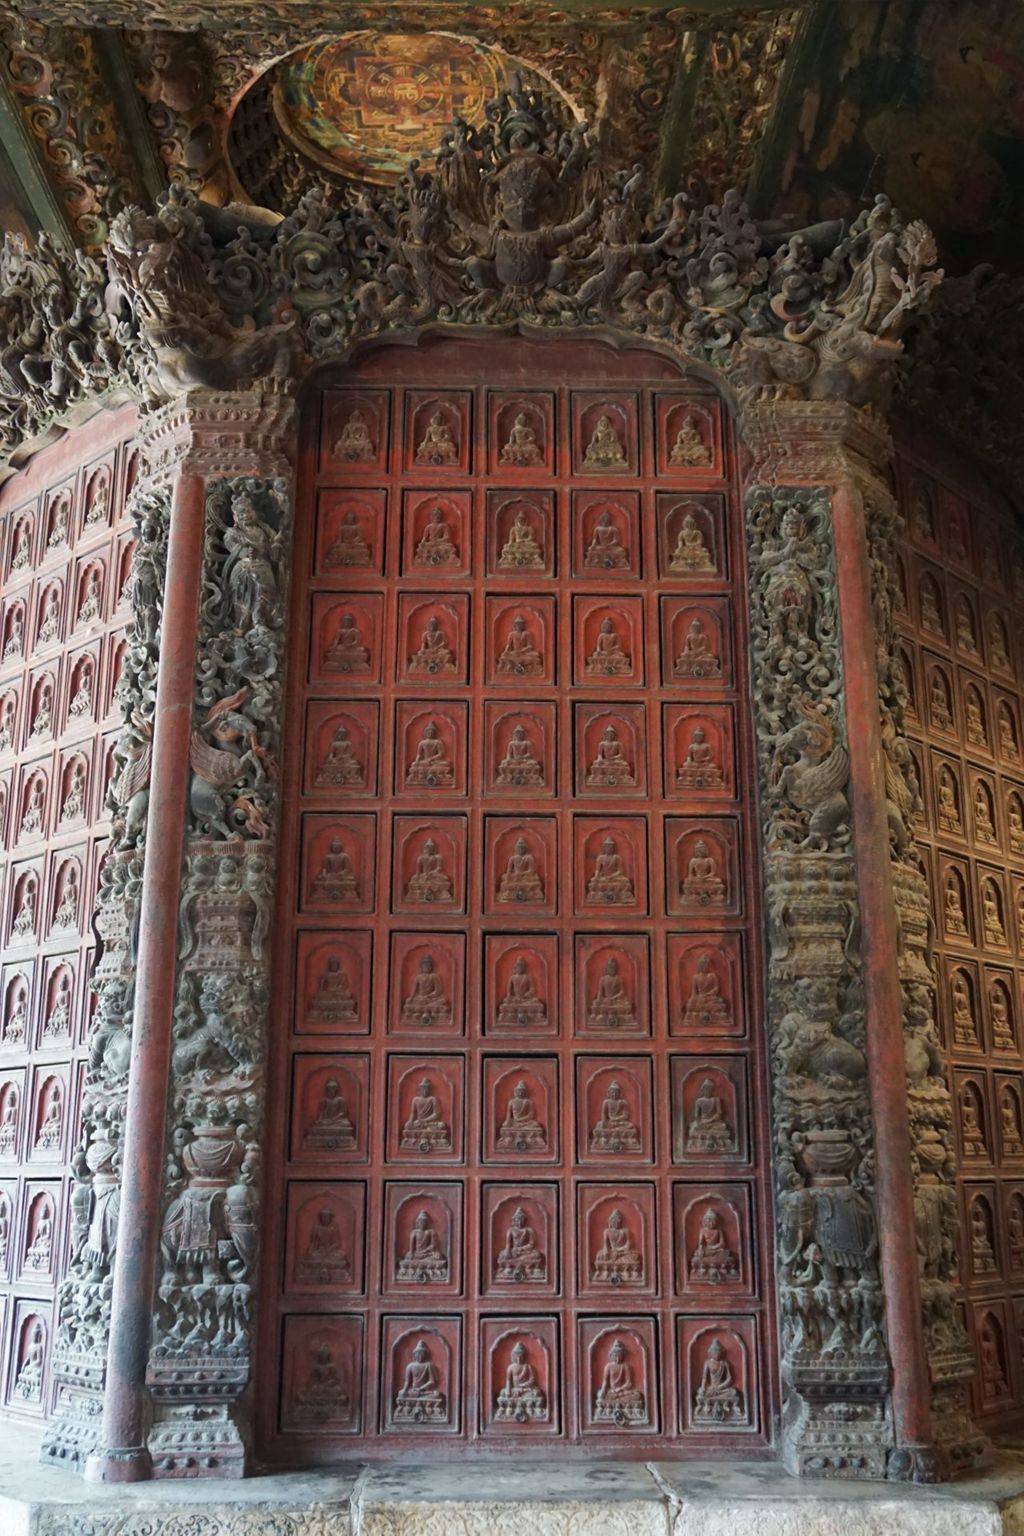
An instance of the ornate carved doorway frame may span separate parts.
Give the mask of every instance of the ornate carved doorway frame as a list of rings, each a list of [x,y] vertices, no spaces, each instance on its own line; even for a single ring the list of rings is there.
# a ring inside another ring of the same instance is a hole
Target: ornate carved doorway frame
[[[768,1451],[778,1411],[754,739],[749,687],[743,508],[731,411],[707,379],[629,340],[511,334],[422,338],[413,351],[379,346],[305,394],[298,480],[270,1075],[272,1085],[262,1319],[261,1443],[272,1460],[324,1461],[362,1452],[436,1456],[557,1444],[571,1455]],[[613,1080],[628,1109],[621,1134],[606,1128]]]

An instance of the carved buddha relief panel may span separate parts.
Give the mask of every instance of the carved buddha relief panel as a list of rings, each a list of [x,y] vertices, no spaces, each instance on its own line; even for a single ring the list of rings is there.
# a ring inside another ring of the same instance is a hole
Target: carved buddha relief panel
[[[54,1392],[50,1363],[56,1289],[65,1275],[71,1239],[70,1160],[77,1141],[89,1008],[88,982],[93,946],[90,922],[108,825],[105,802],[118,723],[115,691],[130,597],[131,526],[125,510],[130,450],[124,418],[103,417],[38,456],[0,490],[0,1412],[37,1418],[50,1413]]]
[[[448,343],[402,358],[400,388],[386,352],[366,361],[357,379],[324,391],[310,417],[296,568],[302,580],[293,636],[285,858],[276,1003],[276,1149],[270,1159],[275,1344],[266,1350],[265,1445],[281,1459],[349,1454],[352,1442],[399,1450],[460,1441],[507,1447],[601,1442],[640,1454],[685,1434],[722,1451],[765,1439],[774,1389],[771,1298],[766,1277],[765,1122],[751,784],[742,551],[729,424],[716,397],[651,358],[530,345],[529,389],[515,349]]]
[[[952,1064],[951,1085],[960,1164],[960,1267],[967,1324],[978,1364],[973,1411],[989,1420],[1024,1406],[1024,1111],[1020,1096],[1024,1013],[1024,759],[1021,752],[1021,710],[1024,685],[1024,540],[1009,515],[988,496],[973,505],[963,488],[940,480],[908,455],[899,464],[900,503],[906,526],[899,557],[901,660],[910,701],[906,714],[921,795],[915,821],[931,886],[935,922],[940,1027]]]

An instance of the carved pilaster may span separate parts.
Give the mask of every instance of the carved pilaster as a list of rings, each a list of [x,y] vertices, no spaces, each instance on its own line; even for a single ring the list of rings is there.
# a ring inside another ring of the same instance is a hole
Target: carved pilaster
[[[258,1223],[258,1172],[264,1096],[265,1037],[269,989],[269,934],[274,889],[278,806],[277,772],[291,524],[291,486],[286,477],[239,477],[229,476],[208,481],[187,821],[171,1065],[167,1167],[154,1333],[147,1375],[155,1416],[148,1442],[156,1476],[241,1473],[246,1455],[247,1414],[242,1400],[249,1382]],[[284,455],[291,420],[274,413],[255,456]],[[229,408],[216,396],[206,406],[227,421],[246,416],[244,398]],[[219,462],[232,466],[254,446],[240,438]]]
[[[751,489],[747,503],[753,637],[752,674],[761,785],[765,900],[769,927],[768,1022],[776,1146],[778,1276],[784,1389],[783,1451],[792,1471],[883,1477],[892,1432],[885,1406],[889,1366],[883,1338],[870,1116],[848,782],[849,768],[830,505],[827,489]]]
[[[880,1080],[892,1071],[886,1052],[887,1019],[879,1015],[878,975],[891,972],[894,1008],[902,1013],[902,1031],[892,1031],[907,1076],[902,1151],[913,1171],[915,1240],[893,1229],[893,1214],[879,1195],[877,1209],[885,1258],[883,1273],[888,1329],[919,1328],[920,1384],[904,1379],[909,1363],[895,1358],[907,1341],[894,1340],[894,1446],[888,1461],[888,1476],[928,1479],[978,1462],[986,1448],[967,1416],[965,1384],[973,1371],[967,1341],[957,1313],[955,1285],[955,1160],[950,1103],[934,1016],[935,981],[929,953],[930,912],[928,890],[912,834],[914,804],[920,793],[902,726],[904,691],[898,668],[892,608],[892,541],[899,519],[885,473],[893,445],[880,417],[840,401],[784,401],[757,401],[744,412],[743,433],[757,460],[756,478],[774,485],[784,476],[826,485],[834,498],[845,498],[861,531],[860,547],[843,547],[848,567],[840,584],[839,631],[853,626],[846,640],[869,658],[867,692],[860,697],[858,721],[862,781],[849,792],[875,802],[884,783],[885,813],[874,849],[854,817],[855,836],[848,851],[848,878],[864,892],[865,869],[874,865],[883,882],[882,903],[892,918],[866,913],[860,946],[875,978],[868,996],[866,1044],[876,1140],[892,1107],[876,1101]],[[858,615],[854,600],[859,583],[870,592],[870,608]],[[886,1169],[890,1181],[903,1182],[911,1170]],[[920,1279],[910,1288],[905,1279],[915,1259]],[[923,1437],[908,1434],[910,1421],[927,1426]],[[768,901],[771,908],[773,861],[768,853]],[[864,737],[876,743],[864,752]],[[750,574],[756,591],[757,567]],[[878,711],[872,721],[862,711]]]
[[[91,984],[96,998],[82,1108],[83,1137],[72,1161],[72,1258],[58,1297],[58,1328],[52,1366],[58,1389],[57,1411],[44,1440],[43,1457],[57,1464],[79,1466],[98,1444],[110,1325],[111,1278],[117,1238],[126,1089],[131,1047],[138,918],[145,861],[145,839],[170,502],[167,492],[140,481],[132,496],[135,543],[131,577],[132,619],[118,692],[121,722],[108,801],[112,822],[111,843],[101,870],[95,927],[101,941]]]

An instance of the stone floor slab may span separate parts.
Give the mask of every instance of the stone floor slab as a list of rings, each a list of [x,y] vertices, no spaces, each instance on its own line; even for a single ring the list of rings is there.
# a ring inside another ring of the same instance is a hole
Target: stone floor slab
[[[948,1486],[929,1487],[793,1480],[772,1463],[658,1463],[506,1461],[439,1465],[381,1465],[258,1476],[242,1481],[211,1480],[149,1483],[125,1487],[97,1486],[38,1463],[39,1432],[0,1424],[0,1536],[1024,1536],[1024,1451],[1002,1447],[994,1470]]]

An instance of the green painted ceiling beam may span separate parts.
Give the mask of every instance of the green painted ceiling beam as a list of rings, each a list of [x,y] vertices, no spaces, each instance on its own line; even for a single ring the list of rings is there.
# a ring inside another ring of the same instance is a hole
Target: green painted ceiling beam
[[[689,148],[689,127],[705,66],[709,44],[708,32],[691,32],[684,36],[675,67],[665,107],[655,180],[657,193],[662,196],[674,194],[681,186]]]
[[[821,69],[823,51],[834,38],[837,27],[835,0],[815,0],[804,14],[784,64],[773,109],[756,155],[747,192],[747,203],[753,218],[767,218],[780,195],[786,161],[798,136],[798,125],[805,92]]]
[[[0,61],[0,140],[39,227],[61,245],[72,247],[76,242],[72,225],[55,187],[49,177],[42,154],[25,121],[19,104],[7,78],[6,58]]]
[[[142,98],[139,94],[120,32],[114,28],[96,27],[92,32],[97,61],[112,102],[116,107],[118,120],[141,181],[150,200],[154,202],[167,187],[167,175],[152,134]]]

